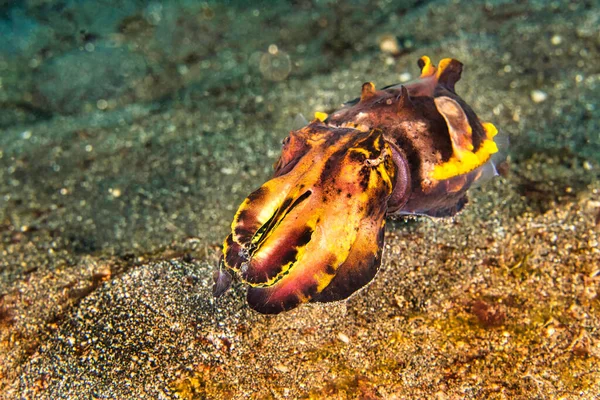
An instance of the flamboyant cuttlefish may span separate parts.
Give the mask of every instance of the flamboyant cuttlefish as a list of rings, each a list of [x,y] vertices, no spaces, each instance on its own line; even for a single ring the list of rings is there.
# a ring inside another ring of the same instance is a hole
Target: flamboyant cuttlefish
[[[347,103],[333,114],[316,113],[315,119],[303,128],[292,131],[284,141],[282,153],[275,165],[274,177],[248,196],[239,207],[231,226],[231,233],[224,242],[222,262],[215,274],[214,295],[219,296],[230,286],[231,278],[226,269],[234,270],[243,282],[248,284],[247,300],[251,308],[262,313],[273,314],[292,309],[305,302],[330,302],[346,299],[373,280],[380,266],[384,237],[385,217],[392,215],[425,215],[435,217],[452,216],[466,204],[466,191],[492,164],[492,155],[499,150],[493,139],[498,130],[491,123],[481,122],[473,111],[455,92],[455,84],[461,77],[462,63],[453,59],[442,59],[437,69],[425,55],[419,60],[420,78],[404,85],[392,85],[377,91],[372,82],[363,84],[360,98]]]

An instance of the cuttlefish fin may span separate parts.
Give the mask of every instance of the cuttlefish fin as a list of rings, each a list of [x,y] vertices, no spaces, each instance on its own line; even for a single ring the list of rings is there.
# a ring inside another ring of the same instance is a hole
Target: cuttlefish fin
[[[303,114],[299,113],[297,114],[296,114],[292,122],[292,126],[291,129],[294,130],[298,130],[304,127],[309,124],[309,122]]]

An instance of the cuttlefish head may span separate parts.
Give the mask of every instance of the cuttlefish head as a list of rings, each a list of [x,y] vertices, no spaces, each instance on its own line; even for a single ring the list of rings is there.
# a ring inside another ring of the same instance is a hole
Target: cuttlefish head
[[[388,200],[392,194],[397,172],[393,150],[378,130],[365,131],[327,126],[315,121],[304,128],[291,133],[284,143],[282,155],[276,166],[275,177],[264,184],[245,199],[236,213],[231,228],[231,233],[225,240],[223,252],[225,267],[236,272],[241,281],[249,285],[247,299],[250,307],[261,313],[274,314],[294,308],[305,302],[325,302],[345,299],[371,281],[379,268]]]

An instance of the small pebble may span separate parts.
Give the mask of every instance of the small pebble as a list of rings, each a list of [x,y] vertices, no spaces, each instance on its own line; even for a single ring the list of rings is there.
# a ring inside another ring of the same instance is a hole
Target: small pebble
[[[101,99],[97,101],[96,105],[98,109],[103,110],[107,109],[108,105],[108,102],[106,101],[107,100]]]
[[[273,368],[279,372],[283,373],[287,373],[289,372],[289,368],[286,366],[282,364],[280,364],[276,366]]]
[[[400,46],[395,36],[391,34],[384,34],[379,40],[379,44],[381,52],[387,53],[393,55],[397,55],[401,52]]]
[[[412,75],[410,73],[406,72],[405,72],[401,74],[400,73],[399,78],[400,82],[404,83],[412,79]]]
[[[539,103],[544,102],[547,98],[548,97],[547,93],[541,90],[533,90],[530,95],[531,98],[534,103]]]
[[[340,332],[339,334],[338,332],[338,339],[344,343],[347,344],[350,342],[350,338],[346,335],[345,334]]]

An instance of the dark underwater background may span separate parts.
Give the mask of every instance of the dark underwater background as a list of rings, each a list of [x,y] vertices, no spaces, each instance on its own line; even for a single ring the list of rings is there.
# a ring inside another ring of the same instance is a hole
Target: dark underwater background
[[[388,399],[399,398],[594,398],[600,391],[600,7],[599,1],[356,0],[352,1],[166,1],[0,0],[0,398],[275,398]],[[235,211],[246,195],[266,181],[298,114],[311,118],[315,111],[329,112],[358,96],[362,82],[373,81],[380,87],[417,78],[417,61],[423,55],[456,58],[466,65],[456,90],[484,121],[492,121],[510,144],[501,176],[472,191],[466,211],[451,219],[394,221],[388,224],[382,269],[373,284],[346,302],[322,306],[306,306],[274,318],[249,311],[240,284],[217,302],[211,298],[212,273]]]

